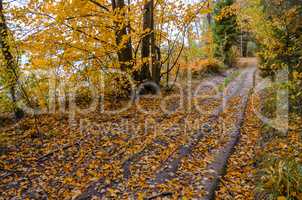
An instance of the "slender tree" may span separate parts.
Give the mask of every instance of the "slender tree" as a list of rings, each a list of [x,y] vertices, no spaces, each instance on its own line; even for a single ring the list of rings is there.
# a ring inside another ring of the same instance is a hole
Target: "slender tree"
[[[160,53],[160,49],[156,44],[155,32],[154,11],[154,0],[150,0],[150,14],[151,22],[150,26],[151,30],[151,50],[152,58],[151,56],[152,62],[151,61],[152,67],[152,81],[158,85],[160,84],[160,61],[161,57]]]
[[[15,116],[16,120],[22,117],[23,113],[21,109],[17,107],[16,89],[18,78],[18,73],[17,75],[18,68],[17,63],[11,51],[11,47],[9,41],[10,40],[9,35],[9,29],[6,23],[6,20],[4,15],[3,2],[4,1],[0,0],[0,45],[1,51],[4,61],[5,71],[5,75],[10,92],[12,103],[13,109]]]

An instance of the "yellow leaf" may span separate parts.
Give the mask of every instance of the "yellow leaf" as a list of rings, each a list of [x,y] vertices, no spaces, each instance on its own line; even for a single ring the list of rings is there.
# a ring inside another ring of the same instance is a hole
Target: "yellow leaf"
[[[137,199],[139,200],[143,200],[144,198],[144,197],[143,193],[139,192],[138,195]]]
[[[287,200],[286,197],[282,196],[280,196],[276,199],[279,200]]]
[[[62,181],[66,184],[69,184],[73,182],[73,179],[71,177],[67,177]]]
[[[116,197],[117,196],[116,192],[117,194],[117,190],[110,188],[109,187],[108,191],[112,197]]]

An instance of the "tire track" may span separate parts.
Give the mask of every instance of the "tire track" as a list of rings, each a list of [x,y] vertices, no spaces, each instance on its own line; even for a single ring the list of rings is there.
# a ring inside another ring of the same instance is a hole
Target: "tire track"
[[[237,120],[236,120],[234,129],[229,133],[230,140],[226,145],[219,149],[218,153],[217,153],[213,162],[208,165],[207,170],[209,173],[210,178],[205,179],[202,184],[203,184],[205,191],[205,196],[201,199],[208,200],[213,200],[215,197],[215,192],[219,184],[221,178],[225,173],[225,169],[227,166],[227,162],[239,140],[240,135],[240,131],[244,121],[245,113],[251,90],[254,84],[254,79],[255,69],[251,67],[248,72],[248,76],[242,91],[240,92],[241,100],[241,104],[237,106],[240,111],[237,116]]]
[[[100,178],[100,179],[92,184],[79,196],[75,199],[87,199],[94,195],[102,198],[103,196],[109,188],[119,188],[126,184],[128,179],[132,178],[132,174],[130,168],[134,164],[139,162],[144,157],[153,153],[160,148],[163,148],[171,141],[178,142],[179,138],[184,136],[180,132],[177,134],[172,136],[168,134],[175,125],[174,125],[166,129],[164,135],[170,140],[168,141],[164,141],[155,136],[151,141],[138,151],[129,157],[125,159],[121,163],[121,167],[123,170],[123,178],[121,179],[114,180],[109,183],[105,183],[105,177]],[[174,167],[172,171],[177,171],[178,168],[182,159],[190,154],[192,150],[204,135],[204,130],[199,129],[192,134],[189,141],[188,145],[183,144],[176,148],[173,152],[163,163],[158,169],[162,169],[165,166],[170,165],[166,163],[172,162]],[[243,73],[238,77],[233,81],[232,81],[227,89],[228,93],[225,98],[223,94],[218,95],[223,98],[223,102],[226,102],[237,93],[240,89],[240,84],[237,83],[239,78],[240,82],[244,80],[245,73]],[[225,105],[220,105],[211,115],[213,118],[207,124],[218,118],[220,112],[224,109]],[[155,177],[167,177],[171,170],[159,170],[159,173],[155,172],[158,175]],[[187,115],[180,115],[179,119],[177,120],[177,124],[181,124],[184,119],[192,113],[188,113]],[[151,181],[151,185],[157,182],[161,182],[162,178],[157,178]],[[159,121],[161,124],[165,122],[166,117]],[[173,155],[176,153],[178,156],[176,160]],[[126,189],[127,192],[132,193],[132,191],[127,188]],[[201,116],[195,116],[197,118]],[[238,84],[234,84],[234,82]]]

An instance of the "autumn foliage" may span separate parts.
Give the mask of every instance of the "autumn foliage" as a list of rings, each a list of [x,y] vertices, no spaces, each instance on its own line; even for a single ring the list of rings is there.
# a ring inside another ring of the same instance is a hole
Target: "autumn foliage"
[[[302,108],[302,9],[301,0],[127,0],[0,0],[0,199],[70,199],[75,200],[96,199],[208,199],[301,200],[302,194],[301,120]]]

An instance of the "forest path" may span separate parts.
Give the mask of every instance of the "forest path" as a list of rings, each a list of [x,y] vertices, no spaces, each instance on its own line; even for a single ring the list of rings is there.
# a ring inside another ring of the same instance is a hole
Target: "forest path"
[[[17,197],[35,199],[82,199],[161,199],[162,197],[207,199],[211,198],[230,152],[237,140],[245,106],[249,92],[253,84],[253,76],[255,69],[254,62],[248,61],[249,66],[229,71],[223,75],[216,75],[202,80],[195,79],[184,82],[180,82],[174,91],[157,97],[151,96],[143,96],[134,104],[124,111],[113,114],[94,112],[87,114],[77,115],[75,120],[80,125],[73,127],[68,122],[68,117],[62,116],[41,116],[39,126],[46,136],[42,139],[26,137],[33,131],[28,128],[35,121],[27,118],[14,126],[1,129],[2,139],[11,141],[1,153],[0,178],[0,193],[5,194],[4,199],[12,199]],[[123,107],[126,103],[120,102],[110,102],[103,105],[106,109]]]
[[[253,86],[255,67],[255,60],[248,60],[248,66],[243,69],[238,69],[239,73],[237,77],[229,74],[224,80],[216,77],[210,84],[206,81],[196,87],[201,87],[202,95],[211,94],[213,86],[218,87],[227,82],[230,81],[224,91],[202,100],[194,105],[196,109],[191,112],[181,115],[171,127],[159,133],[145,146],[136,152],[123,162],[122,167],[123,175],[113,181],[106,182],[106,179],[100,179],[93,184],[76,199],[90,199],[91,197],[108,198],[112,195],[122,199],[139,199],[143,197],[145,199],[151,199],[172,198],[184,196],[189,198],[204,199],[212,199],[220,178],[223,174],[228,159],[239,138],[241,128],[244,118],[244,114],[249,96],[250,90]],[[201,104],[206,107],[206,110],[196,111]],[[193,95],[193,99],[198,101],[198,95]]]

